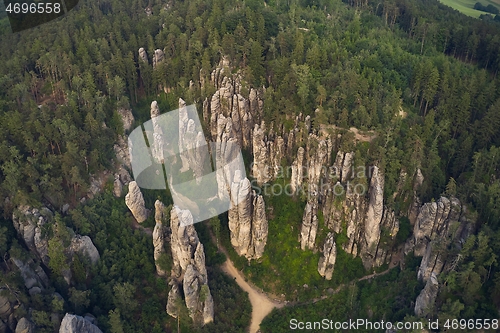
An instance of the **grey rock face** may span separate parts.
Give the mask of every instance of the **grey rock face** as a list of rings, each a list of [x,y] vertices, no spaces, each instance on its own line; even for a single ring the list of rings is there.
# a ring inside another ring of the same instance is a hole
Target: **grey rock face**
[[[163,224],[164,218],[165,209],[164,204],[160,201],[156,199],[155,206],[155,221],[156,223],[153,231],[152,238],[153,236],[154,256],[157,274],[161,276],[167,276],[167,272],[161,269],[158,264],[158,259],[159,261],[161,255],[165,252],[164,248],[166,232],[165,227]]]
[[[237,173],[231,186],[231,195],[233,204],[228,214],[229,220],[229,226],[231,233],[231,242],[237,253],[244,256],[248,259],[257,259],[262,257],[267,240],[268,228],[268,222],[265,213],[265,204],[262,196],[256,195],[255,191],[252,191],[250,182],[248,178],[240,179]]]
[[[304,159],[305,151],[303,147],[299,147],[297,154],[297,159],[293,162],[292,167],[291,180],[290,185],[293,193],[294,193],[301,187],[304,177]]]
[[[99,328],[88,321],[82,317],[76,315],[72,315],[67,313],[63,319],[60,326],[59,333],[103,333]]]
[[[48,208],[44,207],[40,210],[26,206],[21,206],[17,211],[13,213],[13,224],[18,233],[23,239],[28,247],[33,253],[37,254],[42,261],[47,265],[49,261],[48,252],[48,241],[42,235],[42,227],[47,223],[52,220],[53,214]]]
[[[205,263],[205,255],[203,246],[199,241],[196,231],[192,223],[192,214],[187,210],[182,210],[177,207],[171,209],[171,247],[174,264],[173,271],[175,279],[171,280],[173,284],[179,283],[176,279],[182,278],[182,284],[186,305],[190,312],[190,317],[197,323],[205,324],[213,321],[213,301],[208,284],[207,273]],[[177,312],[175,301],[180,295],[177,289],[173,286],[169,294],[169,300],[167,306],[167,312],[172,315],[177,317]]]
[[[160,62],[163,61],[164,57],[165,56],[163,51],[160,49],[156,49],[153,58],[153,69],[155,69]]]
[[[131,129],[132,126],[135,120],[131,110],[129,109],[121,108],[117,110],[118,114],[119,114],[123,124],[123,128],[125,132]]]
[[[34,333],[35,331],[35,325],[27,319],[24,317],[22,318],[21,318],[17,324],[16,328],[15,333]]]
[[[166,310],[167,313],[174,318],[177,318],[178,314],[177,303],[181,296],[178,285],[177,283],[173,283],[172,287],[168,295],[167,305]]]
[[[384,181],[384,176],[375,165],[370,183],[370,187],[368,209],[366,214],[365,225],[365,233],[364,233],[366,244],[366,252],[374,259],[376,252],[376,248],[380,238],[380,225],[382,220],[384,209],[383,203]]]
[[[253,168],[252,172],[258,183],[258,184],[262,184],[266,183],[271,179],[271,175],[269,163],[269,156],[266,145],[264,141],[264,129],[260,126],[256,124],[254,128],[253,135],[253,153],[254,159]]]
[[[114,176],[113,189],[113,195],[118,198],[119,197],[122,195],[123,185],[120,179],[119,174],[115,174]]]
[[[229,61],[223,58],[220,63],[211,75],[211,81],[217,90],[211,98],[204,105],[204,118],[210,122],[210,130],[213,141],[222,134],[218,130],[220,119],[230,119],[232,124],[229,136],[237,142],[240,147],[248,148],[252,148],[252,131],[255,123],[259,123],[259,119],[261,118],[263,102],[259,96],[259,92],[252,88],[250,90],[248,98],[241,94],[241,74],[232,75],[229,66]]]
[[[318,228],[317,211],[318,208],[317,197],[315,197],[307,202],[304,213],[302,223],[300,238],[301,248],[302,250],[309,249],[315,249],[315,244],[316,236]]]
[[[144,48],[141,47],[138,51],[139,57],[144,63],[149,64],[149,61],[147,53]]]
[[[7,319],[9,316],[13,311],[14,310],[11,303],[10,302],[8,297],[0,295],[0,319]],[[4,292],[4,289],[0,289],[0,291]]]
[[[265,246],[267,242],[268,234],[268,221],[265,212],[265,205],[263,197],[260,195],[256,196],[254,191],[253,193],[253,205],[254,209],[253,214],[252,228],[252,232],[253,254],[256,259],[261,258],[264,252]]]
[[[321,276],[325,277],[326,280],[331,280],[333,273],[336,260],[337,251],[336,248],[336,244],[334,238],[334,234],[330,232],[328,234],[324,244],[323,250],[323,254],[320,259],[318,263],[318,271]]]
[[[128,167],[130,170],[131,166],[131,158],[129,148],[130,141],[129,143],[127,143],[128,139],[124,136],[119,136],[117,141],[114,146],[114,151],[118,161],[121,165]]]
[[[140,223],[144,222],[148,218],[148,213],[145,207],[144,199],[139,187],[135,181],[129,182],[129,192],[125,197],[125,201],[128,208],[129,208],[137,222]]]
[[[36,290],[42,290],[48,286],[49,282],[48,277],[40,266],[35,264],[31,258],[26,263],[20,260],[12,257],[11,260],[14,264],[19,270],[24,281],[26,287],[30,293],[32,293],[31,289],[37,288],[34,293],[36,293]]]
[[[90,237],[86,236],[76,235],[72,240],[69,249],[68,249],[70,253],[79,253],[88,256],[92,264],[96,264],[99,261],[100,257],[99,253],[97,249],[90,238]]]
[[[432,273],[426,284],[424,288],[419,295],[416,300],[414,309],[415,313],[418,317],[422,317],[426,316],[429,312],[434,303],[438,293],[439,285],[437,277],[435,273]]]
[[[345,183],[347,181],[351,171],[354,154],[353,152],[344,153],[339,150],[337,153],[336,158],[334,163],[334,167],[335,173],[341,183]]]

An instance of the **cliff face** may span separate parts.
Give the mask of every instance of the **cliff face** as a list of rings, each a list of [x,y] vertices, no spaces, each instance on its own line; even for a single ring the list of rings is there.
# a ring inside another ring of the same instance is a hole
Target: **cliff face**
[[[248,259],[259,259],[263,254],[267,240],[268,228],[268,223],[265,212],[265,206],[264,201],[261,195],[256,195],[255,191],[252,191],[250,182],[248,178],[240,179],[240,174],[238,171],[231,186],[231,193],[233,205],[228,214],[229,222],[229,227],[231,234],[231,242],[237,253],[244,256]]]
[[[460,247],[462,242],[473,232],[473,223],[467,217],[467,213],[466,209],[457,198],[451,198],[441,197],[438,201],[424,204],[420,209],[414,225],[413,237],[409,239],[405,245],[405,253],[413,251],[416,256],[423,256],[422,260],[418,273],[418,278],[426,282],[433,273],[437,275],[447,268],[445,263],[451,264],[453,258],[446,258],[446,248],[453,244]]]
[[[177,206],[171,209],[171,246],[173,261],[173,278],[171,281],[172,288],[169,294],[167,306],[167,313],[176,318],[178,314],[176,303],[180,296],[179,288],[182,284],[185,302],[191,317],[196,323],[206,324],[213,321],[214,316],[213,307],[213,301],[208,284],[204,250],[203,246],[199,241],[196,231],[192,223],[192,214],[187,210],[180,210]]]

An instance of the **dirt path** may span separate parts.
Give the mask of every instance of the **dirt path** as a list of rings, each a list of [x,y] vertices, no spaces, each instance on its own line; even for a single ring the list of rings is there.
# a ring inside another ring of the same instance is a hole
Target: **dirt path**
[[[254,333],[258,332],[261,321],[275,308],[282,308],[285,304],[270,299],[263,293],[256,289],[246,282],[241,273],[237,270],[232,262],[228,257],[224,264],[221,266],[224,272],[235,279],[236,283],[245,291],[249,294],[249,298],[252,305],[252,315],[250,329],[250,333]]]

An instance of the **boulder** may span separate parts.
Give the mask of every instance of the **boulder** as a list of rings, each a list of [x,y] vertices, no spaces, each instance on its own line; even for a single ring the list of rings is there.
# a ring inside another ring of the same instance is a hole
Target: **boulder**
[[[18,321],[16,328],[15,333],[34,333],[35,331],[35,325],[26,318],[24,317]]]

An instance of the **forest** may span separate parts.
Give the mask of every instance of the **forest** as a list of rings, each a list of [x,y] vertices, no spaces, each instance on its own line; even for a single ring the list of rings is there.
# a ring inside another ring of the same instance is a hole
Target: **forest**
[[[397,186],[400,169],[421,170],[426,179],[418,194],[423,203],[438,199],[443,194],[457,196],[477,218],[475,232],[458,251],[462,259],[455,269],[440,276],[443,283],[430,318],[497,318],[500,305],[500,270],[497,257],[500,251],[500,24],[468,17],[434,0],[326,0],[256,1],[200,0],[186,1],[104,0],[96,2],[81,0],[77,7],[61,18],[26,31],[8,34],[6,17],[0,19],[0,171],[0,286],[8,285],[23,306],[18,308],[17,318],[30,314],[40,332],[54,332],[64,312],[95,315],[103,332],[177,332],[177,320],[166,315],[167,282],[155,275],[151,240],[132,226],[132,218],[122,199],[113,199],[111,179],[93,199],[81,200],[90,190],[92,181],[117,166],[113,145],[125,133],[118,109],[130,108],[135,118],[134,128],[149,118],[149,103],[157,99],[163,111],[176,109],[179,96],[201,109],[203,100],[215,92],[215,87],[200,88],[199,81],[209,82],[211,72],[224,55],[242,74],[250,87],[264,87],[264,120],[291,127],[289,115],[311,115],[314,126],[329,125],[379,133],[374,141],[354,147],[361,164],[379,161],[385,170],[385,197],[397,212],[408,203],[390,199]],[[367,317],[394,320],[417,320],[410,305],[422,287],[415,276],[419,258],[407,257],[405,270],[395,269],[373,280],[353,282],[367,273],[360,262],[343,253],[339,255],[340,273],[331,281],[322,280],[315,269],[318,254],[296,251],[294,234],[281,233],[270,223],[270,240],[262,264],[250,265],[230,251],[230,255],[253,283],[267,291],[292,295],[295,284],[309,283],[310,289],[300,292],[295,300],[315,298],[317,290],[346,286],[330,298],[318,303],[275,310],[261,325],[263,332],[287,331],[287,318],[295,316],[350,318]],[[31,298],[18,271],[9,264],[9,258],[35,258],[17,235],[11,220],[15,209],[23,205],[48,208],[55,212],[48,235],[64,242],[63,225],[92,238],[102,258],[96,267],[77,256],[70,264],[54,260],[50,267],[43,267],[51,279],[49,289]],[[196,226],[205,247],[216,316],[215,322],[201,329],[193,327],[186,314],[179,319],[182,332],[245,332],[251,311],[247,295],[217,267],[224,260],[209,238],[206,225]],[[274,225],[297,222],[306,203],[302,198],[268,197],[265,203],[275,208]],[[142,46],[150,56],[159,48],[165,51],[165,60],[154,69],[139,59],[138,51]],[[68,287],[60,273],[59,263],[72,271],[76,284]],[[227,219],[222,215],[222,241],[229,250]],[[149,207],[160,196],[169,204],[163,193],[144,193]],[[299,276],[295,268],[304,262],[309,275]],[[271,267],[284,275],[275,279]],[[70,204],[69,213],[63,213],[64,204]],[[190,80],[197,83],[189,90]],[[404,117],[394,116],[402,110]]]

